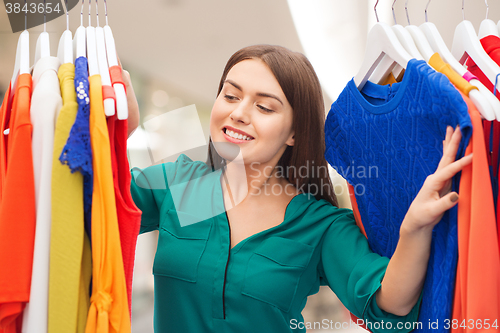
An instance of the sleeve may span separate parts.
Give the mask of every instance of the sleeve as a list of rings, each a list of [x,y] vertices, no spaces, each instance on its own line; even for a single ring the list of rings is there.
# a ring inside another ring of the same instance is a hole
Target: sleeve
[[[180,204],[191,205],[196,205],[191,209],[200,209],[200,202],[193,199],[197,194],[189,191],[188,187],[192,180],[199,178],[206,174],[209,169],[204,162],[196,161],[192,161],[186,154],[181,154],[175,162],[170,162],[151,166],[143,169],[135,168],[131,169],[131,193],[135,204],[142,212],[140,234],[159,229],[161,217],[165,215],[169,209],[177,211],[177,208],[185,208]],[[182,200],[185,198],[190,198],[190,200]]]
[[[162,164],[146,167],[145,169],[133,168],[131,171],[132,176],[131,183],[131,192],[133,200],[136,205],[142,212],[140,232],[141,233],[157,230],[159,226],[160,211],[165,197],[168,190],[167,176],[164,168]]]
[[[321,258],[319,267],[321,283],[329,286],[349,311],[361,319],[357,324],[363,324],[373,332],[409,332],[418,326],[417,322],[422,295],[408,315],[404,316],[399,316],[386,312],[379,308],[374,297],[380,287],[390,258],[381,256],[371,251],[367,241],[355,223],[354,215],[351,210],[345,208],[345,213],[338,215],[326,231],[321,248]]]

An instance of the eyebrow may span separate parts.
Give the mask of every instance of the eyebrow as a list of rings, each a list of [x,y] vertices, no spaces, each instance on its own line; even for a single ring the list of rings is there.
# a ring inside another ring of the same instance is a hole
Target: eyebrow
[[[259,92],[255,95],[263,97],[267,97],[275,99],[281,103],[283,106],[283,102],[275,95],[267,93]],[[226,79],[224,82],[225,84],[226,82],[232,85],[237,89],[241,91],[243,91],[242,90],[241,86],[234,82],[234,81]]]

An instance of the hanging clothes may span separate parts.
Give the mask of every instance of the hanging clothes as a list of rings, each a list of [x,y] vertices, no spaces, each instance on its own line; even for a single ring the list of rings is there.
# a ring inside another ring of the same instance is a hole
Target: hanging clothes
[[[488,161],[480,115],[473,103],[467,96],[474,87],[457,73],[436,54],[430,60],[430,64],[439,71],[446,75],[462,94],[463,99],[467,104],[474,130],[466,154],[474,152],[472,164],[462,170],[460,183],[457,225],[458,229],[458,253],[457,274],[452,319],[457,319],[459,324],[471,318],[500,318],[498,299],[500,299],[498,280],[500,282],[500,260],[498,251],[484,251],[483,249],[497,249],[498,245],[493,194],[490,184]],[[453,332],[480,332],[483,330],[472,326],[465,329],[459,326]],[[481,267],[488,267],[488,274],[484,274]]]
[[[11,109],[8,102],[10,87],[2,105],[2,125],[0,135],[0,153],[2,157],[0,167],[0,181],[1,185],[0,202],[0,333],[17,333],[21,332],[22,312],[30,297],[36,222],[36,209],[32,149],[32,127],[30,119],[30,104],[32,89],[32,78],[30,74],[19,74]]]
[[[86,326],[86,333],[122,332],[126,333],[131,331],[131,327],[123,262],[117,218],[110,150],[110,144],[103,105],[101,80],[99,75],[89,76],[90,96],[90,130],[93,155],[93,170],[94,174],[93,183],[92,212],[92,254],[93,274],[91,303]]]
[[[71,127],[75,120],[78,107],[74,85],[75,66],[71,63],[65,63],[60,66],[58,73],[63,101],[63,106],[57,119],[52,158],[52,218],[50,264],[49,305],[49,333],[64,332],[73,332],[77,330],[80,282],[82,271],[82,258],[84,245],[83,210],[83,179],[81,173],[72,173],[70,169],[59,161],[59,157],[69,135]]]
[[[459,91],[468,96],[471,90],[478,90],[478,88],[472,85],[465,79],[453,70],[451,66],[443,61],[439,54],[440,53],[435,53],[429,60],[429,65],[431,66],[439,72],[445,75],[450,81]]]
[[[141,212],[135,204],[132,198],[130,190],[131,182],[131,175],[127,155],[127,151],[128,123],[127,119],[123,120],[118,120],[117,115],[107,118],[108,129],[110,140],[115,197],[117,208],[117,214],[120,233],[120,239],[122,250],[129,308],[130,315],[131,314],[133,273],[136,245],[140,228]],[[109,68],[112,85],[120,83],[125,87],[121,73],[122,69],[116,65]]]
[[[36,207],[36,228],[30,300],[24,311],[22,332],[33,332],[46,333],[48,328],[48,300],[49,278],[50,241],[51,225],[51,200],[52,152],[54,144],[55,125],[58,113],[62,106],[61,92],[57,72],[61,63],[57,57],[45,57],[38,60],[33,70],[33,89],[30,112],[31,122],[33,127],[32,146],[34,172]]]
[[[495,319],[500,318],[500,310],[499,306],[500,294],[499,284],[500,278],[500,253],[496,250],[498,246],[498,239],[496,233],[495,210],[492,191],[489,180],[489,170],[480,114],[468,97],[463,96],[468,106],[469,112],[474,130],[466,154],[474,153],[472,163],[462,170],[460,184],[458,210],[458,229],[459,253],[453,312],[453,319],[457,319],[459,324],[452,332],[476,333],[484,330],[477,325],[469,326],[465,329],[460,324],[471,318],[490,318]],[[487,274],[484,273],[487,267]]]
[[[79,172],[83,175],[83,199],[84,227],[85,231],[83,234],[84,239],[83,244],[79,285],[77,320],[77,332],[82,333],[85,331],[87,316],[90,305],[90,283],[92,271],[91,253],[90,240],[89,240],[91,229],[90,225],[91,221],[92,186],[92,153],[90,139],[89,124],[90,106],[87,57],[80,57],[75,60],[75,67],[74,90],[75,88],[78,107],[76,118],[71,128],[66,143],[59,157],[60,162],[68,165],[72,173]]]
[[[118,120],[116,115],[107,118],[108,129],[110,140],[114,186],[118,223],[120,234],[120,241],[122,252],[129,308],[130,314],[131,312],[133,271],[137,238],[140,230],[141,211],[137,207],[133,201],[130,192],[131,177],[126,148],[128,123],[127,120]]]
[[[325,129],[327,147],[325,155],[328,162],[354,187],[359,186],[365,191],[357,192],[357,204],[371,248],[377,253],[391,257],[398,242],[400,225],[412,201],[420,189],[426,177],[435,172],[442,154],[442,142],[445,136],[447,126],[460,126],[463,137],[457,156],[462,157],[471,134],[471,125],[466,106],[460,95],[445,76],[432,70],[424,61],[412,60],[408,64],[402,82],[387,86],[380,86],[368,82],[360,93],[352,79],[333,105],[326,120]],[[446,213],[434,229],[431,252],[424,288],[419,321],[425,323],[450,317],[457,258],[456,219],[456,206]],[[459,190],[455,177],[454,190]],[[415,331],[430,331],[424,324],[424,329]]]
[[[60,161],[68,165],[72,172],[81,172],[83,176],[84,188],[84,208],[85,230],[88,237],[91,237],[91,214],[93,179],[92,162],[92,152],[90,138],[89,122],[90,110],[89,84],[88,79],[88,62],[86,57],[80,57],[75,60],[75,77],[74,84],[77,94],[78,112],[66,143],[60,157]]]
[[[500,122],[495,121],[491,122],[484,120],[483,123],[486,145],[487,149],[489,150],[488,159],[490,167],[490,173],[496,210],[496,215],[498,218],[500,211],[500,202],[498,199],[500,183],[498,180],[500,158]],[[496,36],[490,35],[480,39],[480,42],[486,52],[494,62],[500,65],[500,38]],[[469,71],[478,78],[480,82],[484,84],[490,91],[495,92],[493,84],[471,58],[468,58],[466,62]],[[497,228],[497,233],[500,245],[500,228]],[[500,93],[496,90],[496,95],[500,100]]]

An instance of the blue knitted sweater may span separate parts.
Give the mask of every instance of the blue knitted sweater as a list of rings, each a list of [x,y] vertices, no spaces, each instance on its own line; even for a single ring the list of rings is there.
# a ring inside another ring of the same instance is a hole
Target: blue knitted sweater
[[[360,215],[372,250],[390,258],[394,253],[399,237],[400,226],[411,203],[422,186],[427,176],[435,172],[442,155],[442,146],[447,126],[460,126],[463,137],[456,158],[462,157],[473,131],[466,104],[459,93],[444,75],[433,70],[425,62],[413,59],[409,62],[402,82],[384,86],[368,82],[360,93],[352,79],[331,107],[325,125],[326,149],[325,156],[330,165],[354,187]],[[447,212],[433,230],[431,252],[424,288],[419,320],[423,328],[414,332],[446,332],[442,321],[451,317],[451,313],[457,258],[457,206]],[[439,330],[433,330],[429,328],[429,321],[439,320]],[[453,190],[458,191],[458,174],[453,181]]]

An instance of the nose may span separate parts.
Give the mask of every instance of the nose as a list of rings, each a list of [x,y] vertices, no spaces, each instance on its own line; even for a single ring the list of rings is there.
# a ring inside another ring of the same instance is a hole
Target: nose
[[[248,124],[250,123],[251,115],[251,107],[252,107],[249,102],[243,101],[242,102],[237,104],[236,108],[230,113],[230,118],[234,121],[239,123]]]

